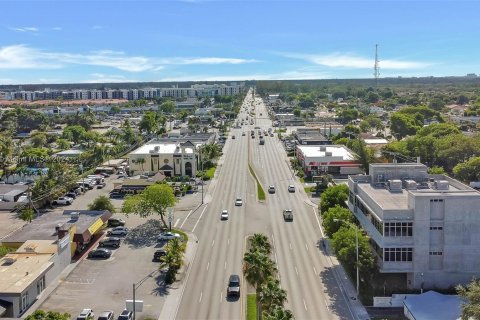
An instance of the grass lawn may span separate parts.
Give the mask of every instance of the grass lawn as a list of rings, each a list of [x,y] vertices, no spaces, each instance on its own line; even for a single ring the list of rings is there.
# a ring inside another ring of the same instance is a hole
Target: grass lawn
[[[210,178],[208,179],[213,179],[216,169],[216,166],[215,166],[211,168],[206,171],[206,176]]]
[[[257,184],[257,194],[258,200],[264,200],[266,199],[265,192],[256,175],[253,169],[249,163],[249,170],[252,175],[255,179]]]
[[[249,320],[256,320],[257,318],[256,298],[256,294],[247,294],[247,304],[246,319]]]
[[[315,191],[315,187],[304,187],[304,189],[306,193],[310,193]]]

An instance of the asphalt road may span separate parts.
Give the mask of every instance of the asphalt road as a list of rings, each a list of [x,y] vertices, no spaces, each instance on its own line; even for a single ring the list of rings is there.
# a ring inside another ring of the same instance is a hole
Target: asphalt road
[[[256,114],[254,124],[245,125],[240,129],[231,129],[230,136],[235,135],[235,139],[228,139],[224,149],[224,162],[219,168],[218,180],[214,187],[211,200],[206,206],[202,207],[193,230],[199,240],[198,247],[180,304],[176,319],[245,319],[245,303],[246,283],[242,282],[242,292],[240,300],[227,300],[226,295],[227,280],[230,274],[239,274],[243,280],[242,261],[245,250],[245,240],[248,235],[261,232],[268,235],[274,247],[274,258],[277,264],[282,287],[287,290],[288,301],[286,307],[292,311],[296,319],[352,319],[348,304],[339,288],[335,273],[320,246],[321,232],[315,209],[305,203],[306,197],[301,185],[296,183],[288,164],[286,153],[277,137],[265,136],[265,145],[259,145],[257,125],[267,131],[273,123],[267,116],[267,111],[260,98],[256,98],[254,104],[249,93],[243,104],[251,109],[254,105]],[[267,200],[261,203],[256,200],[256,186],[248,170],[248,161],[249,157],[266,192],[270,184],[276,186],[276,194],[267,194]],[[294,222],[285,222],[281,211],[288,208],[294,210]],[[220,221],[220,211],[226,209],[231,213],[228,221]],[[241,196],[244,202],[243,207],[234,207],[234,201],[237,196]],[[295,184],[296,193],[289,193],[287,189],[289,184]],[[243,107],[238,119],[246,118],[246,114]],[[250,137],[250,130],[255,130],[255,140]],[[245,130],[246,136],[240,135]]]

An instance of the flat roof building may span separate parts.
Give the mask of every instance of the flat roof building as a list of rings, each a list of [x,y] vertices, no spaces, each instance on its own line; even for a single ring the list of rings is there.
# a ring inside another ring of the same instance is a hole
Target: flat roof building
[[[369,236],[376,253],[380,272],[385,274],[392,273],[403,275],[406,287],[412,289],[435,288],[450,288],[458,284],[463,284],[480,275],[480,238],[477,233],[480,228],[480,193],[456,180],[444,175],[431,175],[427,173],[428,167],[419,163],[396,163],[392,164],[370,164],[370,175],[350,176],[348,184],[350,190],[348,206]]]
[[[358,174],[362,172],[360,165],[356,160],[354,153],[346,147],[342,145],[298,145],[296,148],[296,155],[307,177],[319,176],[325,173],[336,175]]]

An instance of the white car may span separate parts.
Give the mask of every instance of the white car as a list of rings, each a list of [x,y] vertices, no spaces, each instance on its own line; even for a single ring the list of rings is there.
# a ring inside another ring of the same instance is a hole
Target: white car
[[[73,200],[73,198],[67,197],[60,197],[56,199],[52,202],[52,203],[56,205],[57,204],[69,205],[72,204]]]
[[[94,313],[92,309],[83,309],[79,315],[77,316],[76,320],[84,320],[93,319],[95,318]]]
[[[222,210],[221,215],[221,220],[228,220],[229,216],[228,211],[226,210]]]
[[[295,191],[295,186],[293,185],[289,185],[288,187],[288,191],[292,193],[296,192]]]
[[[157,237],[157,241],[168,241],[175,238],[181,239],[181,235],[177,233],[168,232],[163,234],[162,234]]]
[[[241,206],[243,205],[243,201],[242,198],[238,197],[239,198],[236,198],[235,202],[235,206]]]
[[[107,235],[112,236],[126,236],[128,232],[128,229],[124,227],[120,226],[118,227],[116,227],[111,230],[107,232]]]

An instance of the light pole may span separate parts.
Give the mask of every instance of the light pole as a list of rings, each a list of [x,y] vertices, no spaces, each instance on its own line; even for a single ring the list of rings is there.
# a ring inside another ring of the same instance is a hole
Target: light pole
[[[357,225],[345,220],[339,219],[334,219],[334,221],[339,222],[343,222],[351,226],[353,225],[355,227],[356,247],[356,288],[357,298],[359,295],[359,251],[358,232],[358,227]]]
[[[174,208],[170,207],[168,207],[167,210],[167,214],[169,225],[170,233],[172,230],[172,222],[174,218]]]
[[[136,289],[137,289],[149,278],[153,277],[153,275],[158,271],[153,271],[142,279],[136,283],[134,283],[132,284],[133,292],[133,307],[132,311],[133,315],[133,320],[137,319],[136,318]],[[140,312],[142,311],[141,309]]]

